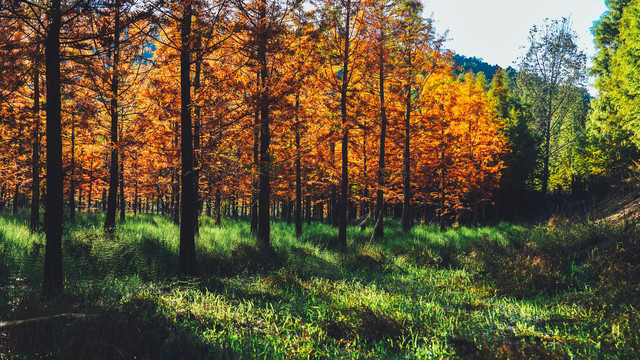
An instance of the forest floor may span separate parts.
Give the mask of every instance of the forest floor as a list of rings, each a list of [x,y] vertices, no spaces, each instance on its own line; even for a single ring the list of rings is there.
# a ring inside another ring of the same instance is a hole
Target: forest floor
[[[40,294],[45,236],[29,234],[26,215],[1,214],[0,225],[0,358],[187,359],[306,359],[310,358],[385,359],[634,359],[640,352],[640,229],[628,224],[587,223],[552,226],[523,226],[504,224],[491,227],[457,228],[441,232],[437,227],[420,225],[405,235],[396,221],[387,221],[385,241],[370,243],[371,228],[349,227],[349,250],[345,255],[335,251],[336,228],[316,223],[305,225],[303,237],[295,239],[292,226],[274,221],[272,241],[275,253],[267,257],[257,250],[247,222],[225,220],[221,227],[213,226],[210,219],[202,218],[197,248],[201,277],[177,279],[178,228],[164,217],[147,215],[128,218],[112,237],[101,232],[101,215],[82,215],[76,223],[65,227],[64,251],[65,296],[44,302]]]
[[[637,221],[640,217],[640,193],[637,191],[628,191],[626,192],[620,192],[600,200],[594,207],[594,217],[598,219],[603,219],[608,222],[624,222]]]

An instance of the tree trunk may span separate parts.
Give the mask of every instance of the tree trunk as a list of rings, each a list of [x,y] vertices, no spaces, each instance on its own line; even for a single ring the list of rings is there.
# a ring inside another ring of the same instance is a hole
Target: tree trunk
[[[301,170],[301,141],[300,128],[299,109],[300,103],[299,98],[299,94],[296,95],[295,118],[295,142],[296,148],[295,171],[296,186],[295,211],[295,234],[298,239],[302,234],[302,193]]]
[[[203,205],[203,200],[198,190],[200,186],[199,178],[200,176],[200,165],[199,161],[200,153],[201,113],[201,109],[199,105],[194,106],[194,115],[195,115],[193,131],[194,151],[194,156],[193,160],[194,164],[194,186],[196,190],[196,208],[195,233],[198,234],[199,230],[199,214],[200,216]],[[196,42],[196,59],[195,63],[194,90],[194,96],[198,97],[201,84],[202,49],[202,42],[201,35],[198,34]]]
[[[265,248],[270,248],[270,194],[271,190],[270,183],[271,159],[270,154],[269,104],[268,81],[267,54],[266,55],[268,37],[267,31],[266,4],[266,0],[260,0],[259,21],[258,49],[257,56],[260,67],[261,91],[259,102],[260,108],[260,145],[259,188],[258,231],[258,243]]]
[[[374,239],[382,239],[384,236],[383,218],[384,198],[383,189],[385,185],[385,177],[386,173],[385,164],[385,151],[386,129],[387,123],[386,112],[384,78],[385,74],[384,63],[384,36],[382,27],[380,31],[379,68],[379,91],[380,101],[381,123],[379,158],[378,177],[377,202],[376,201]]]
[[[412,105],[411,96],[412,88],[411,73],[409,73],[405,91],[406,96],[405,113],[405,135],[404,144],[403,167],[403,197],[402,220],[402,228],[404,232],[410,231],[412,225],[411,202],[411,190],[410,155],[410,125]],[[411,69],[412,59],[410,50],[408,50],[407,58],[408,68]]]
[[[444,232],[445,226],[444,211],[445,207],[446,193],[446,180],[445,173],[446,169],[445,160],[445,149],[446,148],[442,147],[441,152],[441,160],[440,183],[440,201],[439,218],[439,222],[440,230]],[[444,136],[444,128],[441,135]]]
[[[363,145],[362,149],[363,153],[363,177],[364,181],[363,188],[363,199],[360,210],[362,219],[360,231],[364,231],[366,228],[368,217],[369,208],[368,203],[369,192],[368,185],[368,172],[367,141],[367,124],[363,128]]]
[[[259,179],[260,157],[259,149],[260,139],[260,132],[259,128],[260,122],[260,109],[258,104],[256,104],[254,114],[253,144],[253,159],[256,172],[253,176],[252,182],[251,205],[251,225],[250,230],[252,234],[258,234],[258,215]],[[257,76],[256,83],[258,89],[260,86],[260,71],[256,71]]]
[[[71,121],[71,156],[70,171],[69,182],[70,186],[69,193],[69,210],[70,222],[75,222],[76,214],[75,192],[76,188],[75,179],[75,122],[72,116]]]
[[[34,62],[34,73],[33,77],[34,93],[34,103],[33,107],[34,123],[34,131],[32,137],[32,195],[31,202],[30,225],[31,232],[38,232],[40,225],[40,132],[41,124],[39,115],[40,107],[39,63],[37,60],[39,53]]]
[[[125,150],[121,149],[119,159],[119,165],[120,169],[119,174],[119,183],[120,189],[119,193],[120,197],[120,219],[119,217],[120,222],[125,222],[126,199],[124,189],[124,151]]]
[[[342,140],[342,164],[341,191],[339,212],[338,246],[341,252],[346,252],[347,248],[347,238],[346,234],[347,226],[348,186],[348,138],[349,134],[347,114],[347,98],[349,73],[348,75],[349,66],[350,36],[349,38],[351,15],[351,0],[347,0],[346,7],[346,13],[344,37],[344,45],[341,93],[340,103],[343,133]]]
[[[111,150],[111,160],[109,174],[109,187],[104,226],[105,231],[109,233],[113,233],[115,226],[116,209],[117,205],[118,177],[118,155],[119,149],[118,138],[118,97],[119,77],[118,72],[119,68],[120,44],[120,0],[116,0],[116,8],[114,24],[113,64],[113,72],[111,86],[111,100],[110,104],[111,126],[111,142],[110,146]]]
[[[49,10],[49,29],[45,43],[47,98],[46,106],[47,162],[47,194],[45,208],[45,217],[46,239],[44,273],[44,292],[47,297],[52,298],[62,293],[64,286],[63,282],[62,253],[61,243],[63,230],[63,182],[62,159],[61,114],[60,63],[60,44],[61,10],[60,0],[52,0]]]
[[[219,227],[220,225],[221,227],[222,210],[221,203],[221,193],[219,187],[216,191],[215,198],[215,203],[214,207],[215,215],[215,225]]]
[[[546,195],[548,191],[549,167],[550,157],[550,150],[551,132],[550,125],[551,119],[548,119],[545,130],[545,147],[544,149],[543,160],[542,191],[543,195]]]
[[[184,275],[196,275],[195,232],[197,217],[197,193],[193,163],[194,155],[191,110],[191,81],[190,77],[191,49],[192,1],[186,0],[183,4],[183,17],[181,21],[181,38],[182,42],[180,54],[181,86],[181,137],[182,189],[181,193],[182,199],[180,230],[179,274]]]
[[[138,182],[137,178],[134,182],[134,200],[133,205],[134,215],[135,217],[138,213],[139,209],[138,210],[139,202],[138,186]]]
[[[19,185],[20,184],[16,183],[14,189],[13,207],[13,212],[16,213],[17,213],[19,205]]]

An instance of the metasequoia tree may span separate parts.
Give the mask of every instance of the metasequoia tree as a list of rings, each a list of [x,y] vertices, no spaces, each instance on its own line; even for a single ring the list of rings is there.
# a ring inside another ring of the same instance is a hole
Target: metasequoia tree
[[[244,53],[250,57],[248,62],[255,66],[256,79],[255,84],[256,93],[253,97],[254,118],[259,125],[257,138],[254,135],[254,146],[258,143],[258,206],[257,237],[260,247],[270,248],[270,214],[272,190],[271,183],[271,174],[273,170],[273,156],[271,147],[273,115],[271,107],[293,92],[302,76],[301,69],[306,56],[296,58],[294,51],[307,35],[305,29],[293,32],[293,16],[296,10],[301,8],[303,1],[276,1],[258,0],[256,1],[237,1],[236,4],[241,23],[239,27],[247,29],[248,33],[243,42]]]
[[[39,23],[44,19],[43,10],[34,8],[28,9],[23,6],[17,7],[9,2],[0,16],[0,28],[2,29],[0,37],[0,49],[2,61],[0,63],[0,76],[4,80],[0,80],[0,104],[4,105],[6,110],[18,106],[22,109],[30,108],[31,129],[28,136],[31,140],[31,162],[29,167],[31,171],[30,177],[31,183],[31,205],[30,228],[34,232],[39,229],[40,215],[40,176],[41,171],[40,150],[41,132],[40,109],[40,82],[43,53],[41,30]],[[14,208],[19,197],[19,186],[14,186]],[[12,126],[8,126],[5,133],[10,134],[17,123]],[[20,137],[19,144],[24,144],[24,137]],[[32,103],[29,107],[26,102],[27,98]],[[27,167],[22,165],[19,170]],[[2,178],[8,179],[9,175]]]
[[[382,1],[380,2],[374,2],[369,10],[370,14],[367,19],[372,32],[369,41],[373,42],[373,51],[376,55],[378,82],[377,90],[378,94],[380,126],[377,183],[376,200],[374,222],[374,238],[381,239],[384,235],[383,217],[384,201],[384,188],[386,184],[385,149],[387,134],[387,103],[385,97],[387,90],[385,84],[386,79],[389,75],[388,73],[389,53],[388,44],[392,29],[391,13],[395,5],[395,1]]]
[[[402,191],[402,227],[405,232],[410,230],[412,224],[411,187],[411,133],[412,113],[416,108],[414,96],[421,93],[421,90],[435,71],[442,71],[444,60],[439,50],[444,38],[436,38],[432,19],[424,19],[422,15],[422,5],[419,1],[406,0],[401,2],[395,13],[398,31],[393,40],[400,58],[399,70],[402,75],[403,82],[400,92],[400,99],[404,106],[402,111],[404,120],[404,134],[402,176],[403,180]],[[420,75],[420,81],[416,80]]]
[[[61,243],[63,228],[63,190],[61,108],[60,56],[61,30],[66,21],[66,15],[78,8],[80,2],[66,4],[64,12],[60,0],[53,0],[48,3],[30,3],[30,7],[17,1],[2,3],[2,10],[31,27],[44,40],[46,85],[46,131],[47,141],[46,146],[47,200],[45,206],[45,225],[46,237],[44,275],[44,292],[47,297],[53,297],[59,295],[63,290],[62,253]],[[38,18],[35,14],[46,13],[45,19]],[[31,21],[37,18],[34,25]],[[30,10],[37,8],[39,12]]]
[[[331,26],[326,35],[326,51],[327,55],[325,60],[327,64],[322,73],[333,91],[339,93],[340,128],[341,160],[340,195],[338,209],[338,246],[341,251],[346,251],[347,210],[349,198],[349,132],[353,124],[353,118],[349,109],[349,99],[353,96],[354,86],[361,80],[362,72],[359,72],[354,64],[357,58],[362,57],[361,50],[361,39],[363,35],[361,0],[341,0],[336,2],[324,1],[324,11],[328,21]]]

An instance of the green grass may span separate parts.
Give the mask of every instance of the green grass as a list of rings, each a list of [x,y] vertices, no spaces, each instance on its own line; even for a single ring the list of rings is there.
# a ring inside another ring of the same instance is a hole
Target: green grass
[[[635,227],[582,224],[556,229],[502,224],[492,227],[450,229],[442,233],[436,226],[417,226],[406,235],[395,221],[387,221],[385,241],[370,242],[371,229],[349,228],[349,252],[341,255],[335,251],[336,229],[324,224],[305,225],[303,238],[295,239],[292,226],[274,221],[271,234],[276,256],[265,256],[257,250],[247,222],[226,220],[217,228],[209,218],[202,218],[197,247],[201,277],[177,279],[178,228],[165,217],[145,215],[127,219],[111,238],[101,231],[101,216],[81,216],[78,223],[66,227],[63,243],[66,292],[62,298],[45,302],[40,297],[44,236],[29,234],[26,215],[2,214],[0,224],[0,320],[23,319],[66,313],[89,314],[82,318],[60,318],[0,330],[0,358],[121,358],[306,359],[310,358],[399,359],[525,359],[574,358],[631,359],[640,352],[639,300],[640,268],[638,259],[640,232]]]

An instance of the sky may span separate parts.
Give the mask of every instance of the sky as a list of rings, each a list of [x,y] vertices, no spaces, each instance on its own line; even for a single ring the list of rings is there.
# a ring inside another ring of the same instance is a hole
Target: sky
[[[425,5],[424,15],[433,15],[438,33],[449,30],[446,47],[462,55],[479,57],[490,64],[497,64],[504,68],[511,66],[515,67],[519,57],[524,53],[523,47],[527,45],[529,31],[533,25],[541,25],[545,18],[556,19],[563,17],[570,17],[579,39],[578,44],[590,58],[596,54],[590,29],[594,21],[598,20],[607,9],[604,0],[422,0]]]

